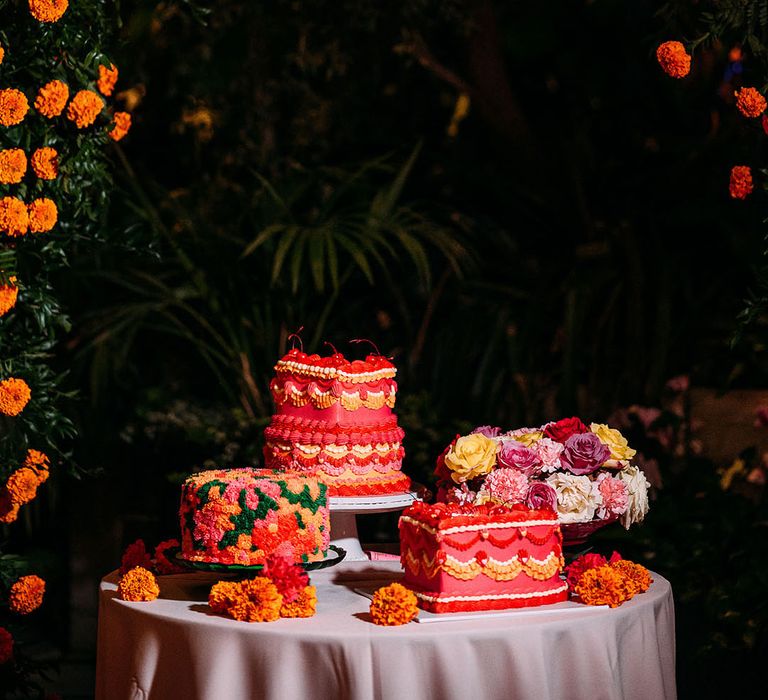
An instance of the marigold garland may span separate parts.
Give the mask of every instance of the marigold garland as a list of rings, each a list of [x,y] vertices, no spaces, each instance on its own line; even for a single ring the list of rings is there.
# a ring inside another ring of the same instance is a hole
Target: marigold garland
[[[119,73],[117,68],[112,63],[109,68],[103,65],[98,65],[98,71],[97,88],[103,95],[108,97],[112,95]]]
[[[19,505],[13,502],[13,500],[4,485],[0,490],[0,523],[5,524],[9,524],[17,520],[19,509]]]
[[[59,80],[52,80],[39,89],[34,105],[35,109],[43,116],[50,119],[59,116],[64,109],[69,98],[69,88],[65,83]]]
[[[13,503],[17,505],[23,505],[32,501],[35,497],[37,493],[37,487],[40,482],[35,471],[26,467],[21,467],[13,472],[7,480],[6,487]]]
[[[51,199],[45,198],[34,199],[28,206],[29,218],[29,230],[34,233],[49,232],[57,222],[58,212],[56,205]]]
[[[735,91],[736,101],[736,107],[743,116],[750,118],[756,118],[761,116],[765,111],[768,104],[764,96],[756,89],[752,87],[744,87],[739,90]]]
[[[7,662],[12,658],[13,654],[14,639],[10,632],[3,627],[0,627],[0,664],[3,664]]]
[[[57,22],[61,18],[68,8],[68,0],[29,0],[29,9],[32,16],[40,22],[49,23]]]
[[[0,382],[0,414],[13,417],[21,413],[31,398],[31,391],[27,383],[22,379],[12,377]]]
[[[753,192],[754,186],[751,170],[749,166],[734,166],[731,170],[730,176],[729,189],[730,196],[735,199],[743,200]]]
[[[406,624],[415,618],[418,612],[416,595],[399,583],[393,583],[388,586],[382,587],[375,592],[370,607],[370,612],[373,622],[378,625],[391,626]]]
[[[19,148],[0,150],[0,183],[5,184],[18,184],[22,179],[27,169],[27,157],[23,150]]]
[[[67,118],[75,124],[80,129],[85,128],[93,124],[97,117],[104,107],[104,103],[101,97],[96,93],[90,90],[80,90],[74,96],[67,109]]]
[[[317,598],[315,586],[310,585],[304,588],[293,602],[283,604],[280,611],[280,617],[287,618],[306,618],[314,616],[316,612]]]
[[[257,578],[227,585],[225,581],[214,585],[209,596],[209,604],[214,611],[231,617],[240,621],[257,622],[274,621],[279,619],[283,600],[275,585],[268,579],[264,577]]]
[[[6,196],[0,199],[0,232],[3,232],[12,237],[18,237],[26,234],[29,227],[29,217],[27,207],[23,201],[15,197]]]
[[[46,454],[37,450],[29,449],[24,461],[23,466],[32,470],[36,473],[39,483],[44,483],[49,478],[50,461]]]
[[[612,608],[617,607],[631,597],[625,577],[610,565],[605,565],[585,571],[581,576],[575,588],[575,592],[583,602],[589,605],[607,605]]]
[[[119,141],[126,136],[131,126],[131,117],[129,113],[125,112],[115,112],[114,117],[113,128],[108,132],[108,136],[115,142]]]
[[[31,165],[32,169],[38,178],[46,180],[54,180],[58,175],[58,151],[51,147],[43,147],[35,150],[32,155],[31,160]]]
[[[0,318],[14,307],[17,301],[18,295],[18,288],[15,283],[16,281],[16,277],[10,277],[7,284],[0,284]]]
[[[665,73],[674,78],[682,78],[688,75],[690,71],[691,61],[691,57],[687,52],[683,44],[678,41],[666,41],[659,45],[656,51],[656,56],[659,63]]]
[[[26,96],[20,90],[13,88],[0,89],[0,125],[5,126],[12,126],[21,123],[24,119],[29,109],[29,105]]]
[[[9,607],[12,612],[23,615],[26,615],[38,609],[42,604],[45,591],[45,581],[41,578],[35,575],[27,575],[19,578],[11,587],[9,597]]]
[[[140,566],[136,566],[122,576],[119,581],[118,586],[118,595],[123,600],[133,602],[146,602],[154,600],[159,596],[160,590],[156,579],[152,572]]]

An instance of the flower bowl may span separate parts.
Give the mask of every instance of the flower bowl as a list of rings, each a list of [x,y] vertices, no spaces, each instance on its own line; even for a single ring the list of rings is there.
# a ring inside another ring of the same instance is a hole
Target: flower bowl
[[[567,523],[561,523],[561,529],[563,537],[563,546],[566,547],[576,546],[584,544],[589,536],[600,529],[609,524],[616,521],[618,517],[613,517],[583,522]]]

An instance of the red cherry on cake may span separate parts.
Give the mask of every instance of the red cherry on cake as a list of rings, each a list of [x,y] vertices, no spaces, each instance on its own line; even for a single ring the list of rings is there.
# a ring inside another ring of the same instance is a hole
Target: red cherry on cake
[[[482,566],[484,566],[486,561],[487,561],[488,556],[486,552],[482,550],[480,550],[475,554],[475,558],[478,563]]]
[[[520,549],[518,552],[518,557],[520,561],[524,563],[528,560],[529,556],[529,554],[526,549]]]

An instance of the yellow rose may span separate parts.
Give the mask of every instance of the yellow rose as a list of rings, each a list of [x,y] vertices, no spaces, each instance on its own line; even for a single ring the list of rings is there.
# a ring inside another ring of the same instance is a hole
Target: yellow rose
[[[479,433],[460,437],[445,456],[445,464],[451,471],[451,479],[458,484],[490,472],[496,464],[496,453],[499,447],[495,441]]]
[[[591,423],[590,428],[591,432],[597,435],[601,442],[610,449],[611,455],[611,459],[618,460],[629,460],[636,455],[636,450],[629,447],[626,438],[617,430],[611,428],[604,424]]]
[[[518,442],[529,448],[542,439],[544,435],[542,431],[537,430],[533,430],[533,431],[522,433],[513,437]]]

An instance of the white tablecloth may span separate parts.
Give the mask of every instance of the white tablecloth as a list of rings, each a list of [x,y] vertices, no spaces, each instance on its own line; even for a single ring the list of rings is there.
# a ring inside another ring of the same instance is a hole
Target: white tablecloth
[[[144,699],[267,700],[373,698],[412,700],[531,699],[540,700],[672,700],[676,697],[673,599],[669,583],[656,573],[650,590],[615,609],[588,607],[558,611],[546,607],[523,610],[521,615],[387,627],[372,625],[368,615],[369,601],[352,590],[364,580],[380,579],[381,586],[401,576],[397,562],[354,562],[311,574],[318,591],[318,614],[311,619],[284,619],[270,623],[239,622],[211,614],[205,601],[216,576],[199,573],[160,577],[161,599],[148,603],[127,603],[116,598],[116,574],[110,574],[101,582],[96,696],[99,700]]]

